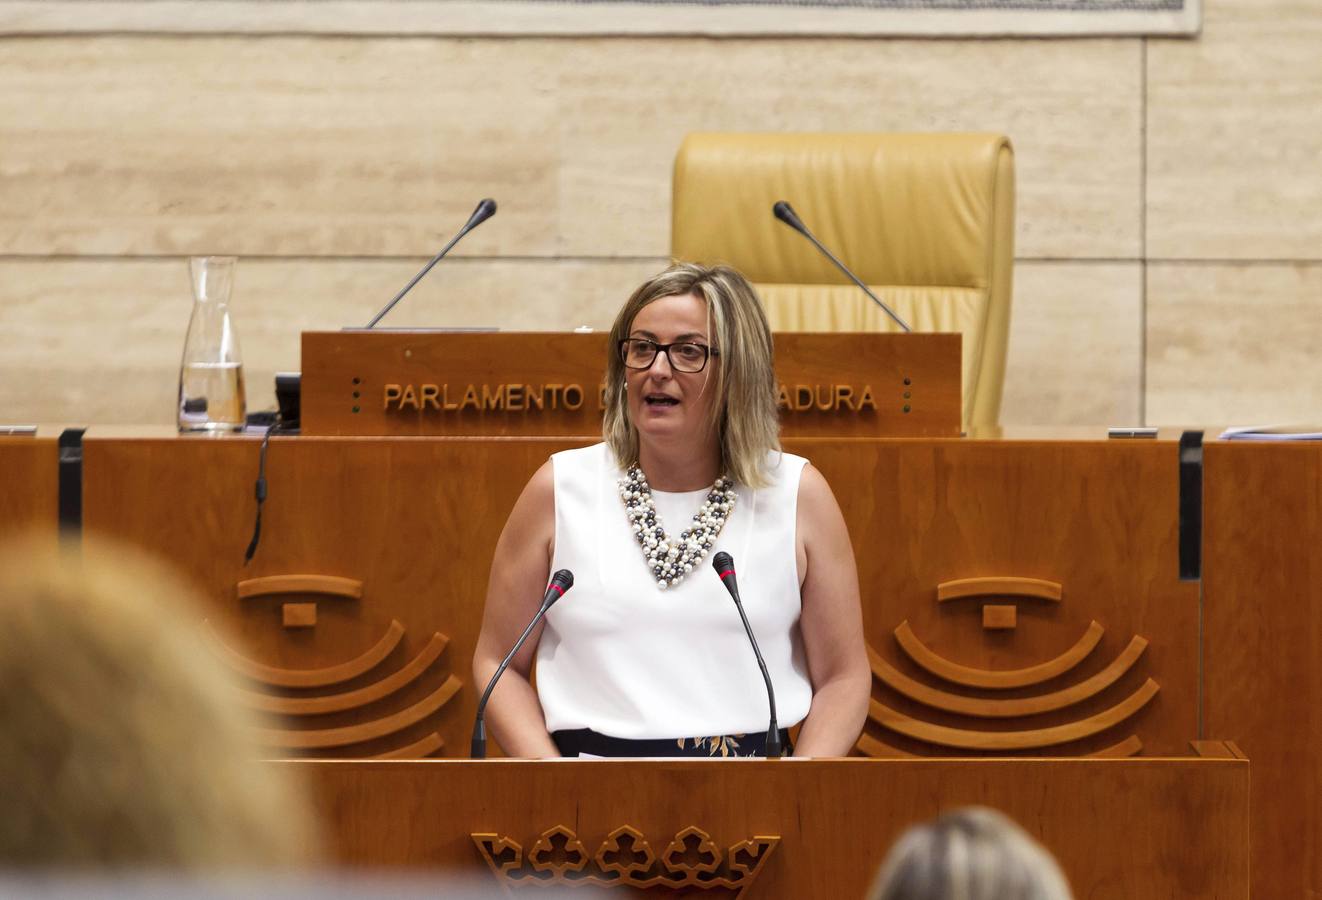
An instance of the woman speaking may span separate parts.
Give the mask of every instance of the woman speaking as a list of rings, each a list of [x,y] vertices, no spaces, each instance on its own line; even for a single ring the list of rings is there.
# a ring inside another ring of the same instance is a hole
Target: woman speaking
[[[847,529],[828,483],[803,458],[780,452],[771,331],[754,290],[736,270],[675,263],[637,289],[620,311],[610,334],[603,444],[554,454],[524,488],[498,541],[474,663],[475,682],[484,685],[537,609],[551,570],[566,568],[575,574],[574,586],[516,656],[490,699],[486,721],[510,756],[763,756],[769,711],[766,688],[737,610],[710,563],[714,553],[728,551],[738,565],[741,597],[770,674],[782,725],[802,724],[794,756],[838,756],[847,754],[862,729],[871,680],[863,642],[857,575]],[[536,658],[536,689],[529,680]]]

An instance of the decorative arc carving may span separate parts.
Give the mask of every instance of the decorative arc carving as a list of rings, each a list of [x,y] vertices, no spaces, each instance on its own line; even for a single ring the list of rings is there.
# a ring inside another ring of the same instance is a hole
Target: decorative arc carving
[[[270,666],[251,660],[224,644],[209,621],[204,621],[204,636],[215,654],[241,674],[253,680],[276,687],[297,688],[323,687],[348,681],[365,673],[383,661],[401,642],[406,629],[395,619],[377,644],[354,659],[330,667],[298,670]]]
[[[890,730],[937,745],[967,749],[990,750],[1013,750],[1042,748],[1067,743],[1097,734],[1132,716],[1152,699],[1159,689],[1155,681],[1148,679],[1143,686],[1115,706],[1096,715],[1062,725],[1025,731],[983,731],[960,729],[931,724],[897,712],[875,701],[871,703],[869,717]]]
[[[888,658],[869,645],[869,665],[880,694],[869,703],[869,730],[855,743],[855,752],[873,758],[900,758],[923,754],[1022,754],[1087,742],[1070,754],[1113,759],[1141,754],[1145,746],[1137,734],[1114,734],[1146,709],[1162,688],[1153,678],[1138,678],[1149,640],[1137,634],[1112,658],[1080,669],[1101,644],[1107,629],[1094,619],[1072,645],[1055,657],[1018,670],[972,667],[940,655],[918,637],[906,617],[894,628],[895,650]],[[1000,575],[963,578],[938,584],[936,602],[989,597],[1061,603],[1063,585],[1042,579]],[[1017,606],[982,606],[981,626],[984,639],[1000,647],[1014,638]],[[967,604],[944,608],[968,611]]]
[[[1025,669],[997,671],[965,667],[938,655],[924,644],[914,633],[906,620],[896,627],[894,634],[900,645],[915,663],[935,675],[957,684],[971,687],[1001,689],[1024,687],[1042,683],[1066,672],[1088,656],[1101,640],[1105,629],[1094,620],[1077,643],[1056,658]]]
[[[720,889],[738,896],[755,880],[780,841],[780,836],[756,836],[734,843],[723,852],[706,831],[691,825],[677,832],[658,854],[640,830],[626,824],[612,830],[591,854],[574,830],[560,824],[541,833],[525,855],[522,845],[508,837],[492,833],[475,833],[471,836],[478,851],[495,877],[508,889],[529,886],[626,886],[642,889],[673,890],[705,890]]]
[[[900,694],[930,707],[971,716],[993,718],[1009,718],[1037,714],[1071,706],[1101,693],[1128,672],[1146,649],[1148,641],[1136,635],[1125,650],[1104,669],[1089,679],[1056,692],[1023,698],[1002,700],[968,697],[947,692],[923,684],[903,674],[869,647],[868,652],[871,668],[875,677]]]
[[[301,698],[278,697],[259,692],[243,691],[240,695],[246,704],[261,711],[291,716],[318,715],[358,708],[386,697],[416,680],[438,659],[449,640],[437,632],[415,658],[398,670],[366,687],[358,690],[325,696]]]
[[[267,747],[279,750],[314,751],[313,755],[340,757],[365,755],[378,759],[420,759],[441,751],[445,744],[432,718],[459,693],[464,682],[452,675],[445,677],[435,671],[450,638],[434,632],[416,654],[396,669],[385,664],[404,642],[405,626],[393,619],[379,639],[358,656],[327,666],[306,669],[275,666],[255,660],[225,643],[208,620],[203,622],[202,636],[214,654],[236,672],[247,678],[256,689],[237,689],[238,700],[253,709],[274,715],[273,727],[259,729],[258,737]],[[237,584],[236,593],[243,606],[262,597],[294,595],[358,601],[364,597],[363,581],[351,578],[313,574],[289,574],[248,579]],[[282,624],[303,629],[305,635],[317,627],[316,602],[284,601]],[[380,710],[377,705],[409,692],[405,707],[397,698],[393,709]],[[326,692],[357,679],[370,682],[346,691]],[[369,742],[380,742],[355,751],[342,749]],[[404,733],[420,725],[427,729]]]
[[[967,597],[982,596],[1009,596],[1028,597],[1057,602],[1062,598],[1062,585],[1056,582],[1039,579],[1020,577],[1001,577],[978,577],[942,582],[937,586],[937,598],[939,602]]]

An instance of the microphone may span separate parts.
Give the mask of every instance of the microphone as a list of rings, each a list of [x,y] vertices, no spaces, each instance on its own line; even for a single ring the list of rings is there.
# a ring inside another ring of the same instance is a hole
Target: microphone
[[[486,734],[484,718],[485,710],[491,694],[497,682],[536,626],[548,612],[552,605],[572,587],[574,580],[573,573],[566,569],[562,569],[555,572],[548,586],[543,600],[539,609],[491,678],[477,706],[474,728],[471,741],[470,759],[486,759]]]
[[[494,215],[497,209],[497,205],[494,199],[486,198],[481,200],[467,222],[456,236],[413,277],[403,289],[377,313],[365,327],[369,329],[373,328],[430,270],[439,261],[469,232]]]
[[[767,758],[781,758],[782,750],[775,703],[774,689],[766,666],[740,600],[732,557],[726,552],[717,552],[713,558],[713,566],[733,600],[738,611],[749,639],[767,689],[770,713],[769,723],[765,747]]]
[[[859,287],[876,304],[907,333],[912,331],[910,326],[905,322],[886,304],[875,295],[868,287],[808,230],[788,202],[781,200],[772,205],[775,217],[805,237],[841,271]]]

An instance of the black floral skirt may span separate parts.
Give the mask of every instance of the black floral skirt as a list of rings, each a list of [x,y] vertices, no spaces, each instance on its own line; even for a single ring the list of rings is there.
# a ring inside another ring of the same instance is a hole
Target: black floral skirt
[[[551,736],[563,756],[712,758],[731,757],[765,757],[766,732],[707,737],[664,739],[624,739],[607,736],[589,729],[555,731]],[[793,753],[787,730],[781,729],[782,753],[787,756]]]

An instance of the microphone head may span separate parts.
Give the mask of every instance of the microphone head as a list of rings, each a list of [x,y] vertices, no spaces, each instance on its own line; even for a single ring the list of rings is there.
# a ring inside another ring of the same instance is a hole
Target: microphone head
[[[491,198],[484,198],[478,204],[465,227],[467,229],[472,229],[493,216],[497,210],[497,205],[495,200]]]
[[[728,552],[722,551],[715,554],[712,560],[712,564],[717,573],[723,578],[734,570],[734,564],[731,556]]]
[[[562,594],[571,588],[574,582],[574,577],[571,571],[567,569],[562,569],[556,571],[553,575],[548,588],[552,585],[557,586]]]
[[[775,217],[797,231],[806,233],[806,228],[793,209],[787,201],[782,200],[776,202],[773,206],[773,213]]]

